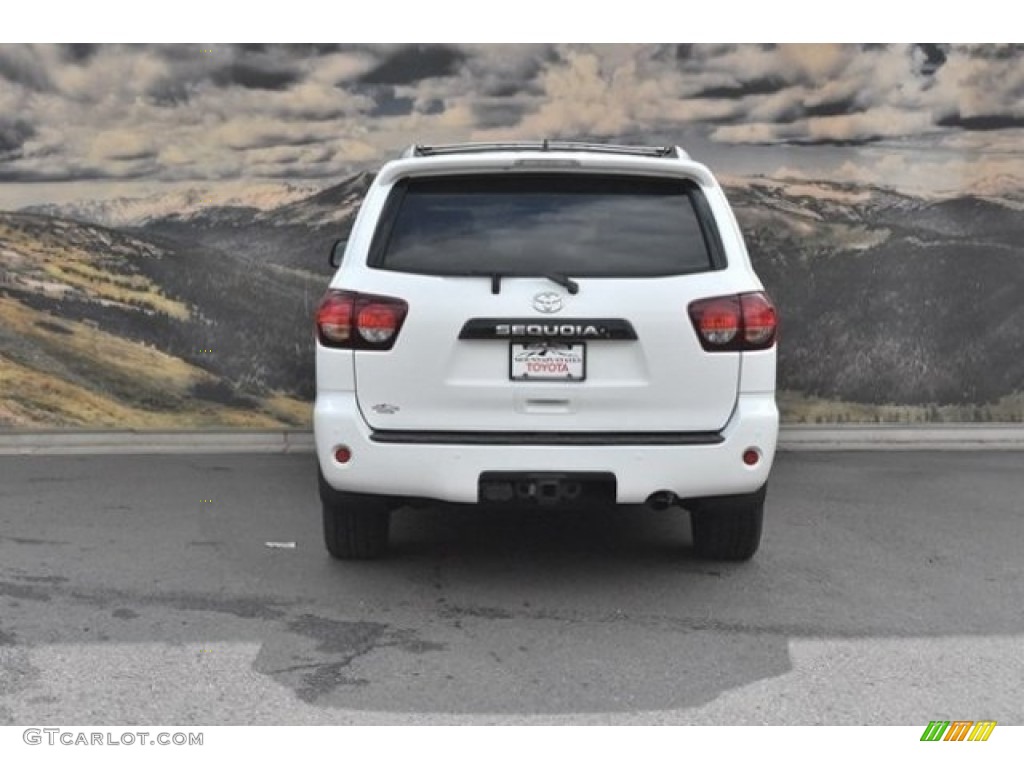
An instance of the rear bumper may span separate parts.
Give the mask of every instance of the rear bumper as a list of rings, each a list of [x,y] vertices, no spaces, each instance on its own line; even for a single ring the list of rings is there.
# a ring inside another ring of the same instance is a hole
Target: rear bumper
[[[480,475],[484,472],[507,471],[610,472],[615,475],[618,503],[643,503],[653,492],[670,491],[683,498],[751,493],[765,484],[774,458],[778,433],[778,412],[772,393],[741,394],[729,423],[713,440],[677,441],[667,444],[650,442],[595,444],[590,440],[568,443],[503,441],[463,443],[449,440],[424,441],[423,432],[407,441],[389,439],[381,442],[361,417],[352,391],[319,393],[314,410],[314,428],[317,456],[327,483],[338,490],[405,497],[419,497],[454,502],[477,503]],[[752,446],[761,452],[761,460],[751,468],[742,461],[743,452]],[[343,465],[334,460],[335,448],[343,444],[351,450],[352,459]]]

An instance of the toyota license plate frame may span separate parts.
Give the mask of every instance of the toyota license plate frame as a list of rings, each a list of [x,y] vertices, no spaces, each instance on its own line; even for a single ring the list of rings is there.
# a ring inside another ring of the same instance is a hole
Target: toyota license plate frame
[[[509,376],[512,381],[527,382],[583,382],[586,378],[586,344],[582,342],[545,342],[511,342],[509,354]]]

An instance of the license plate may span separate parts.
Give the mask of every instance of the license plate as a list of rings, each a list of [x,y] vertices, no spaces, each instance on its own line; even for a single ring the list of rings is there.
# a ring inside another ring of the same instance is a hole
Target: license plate
[[[584,343],[538,342],[540,343],[512,343],[510,351],[510,379],[518,381],[581,381],[585,379],[586,369],[586,349]]]

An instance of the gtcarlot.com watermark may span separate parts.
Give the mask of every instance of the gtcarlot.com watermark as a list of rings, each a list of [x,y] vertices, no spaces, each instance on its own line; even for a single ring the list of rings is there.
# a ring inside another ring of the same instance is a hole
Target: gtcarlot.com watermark
[[[204,733],[128,731],[118,733],[94,731],[79,731],[56,728],[28,728],[23,731],[22,738],[27,745],[104,746],[202,746]]]

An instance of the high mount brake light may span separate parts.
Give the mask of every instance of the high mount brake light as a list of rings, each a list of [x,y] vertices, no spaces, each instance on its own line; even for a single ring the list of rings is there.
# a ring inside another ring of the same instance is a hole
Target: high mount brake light
[[[777,332],[777,313],[771,302],[762,291],[697,300],[691,303],[688,310],[702,347],[707,351],[752,351],[770,348],[774,344]]]
[[[393,347],[408,311],[408,306],[405,301],[395,298],[333,289],[328,291],[321,302],[316,315],[316,327],[319,340],[322,345],[333,348],[375,350],[387,350]]]

